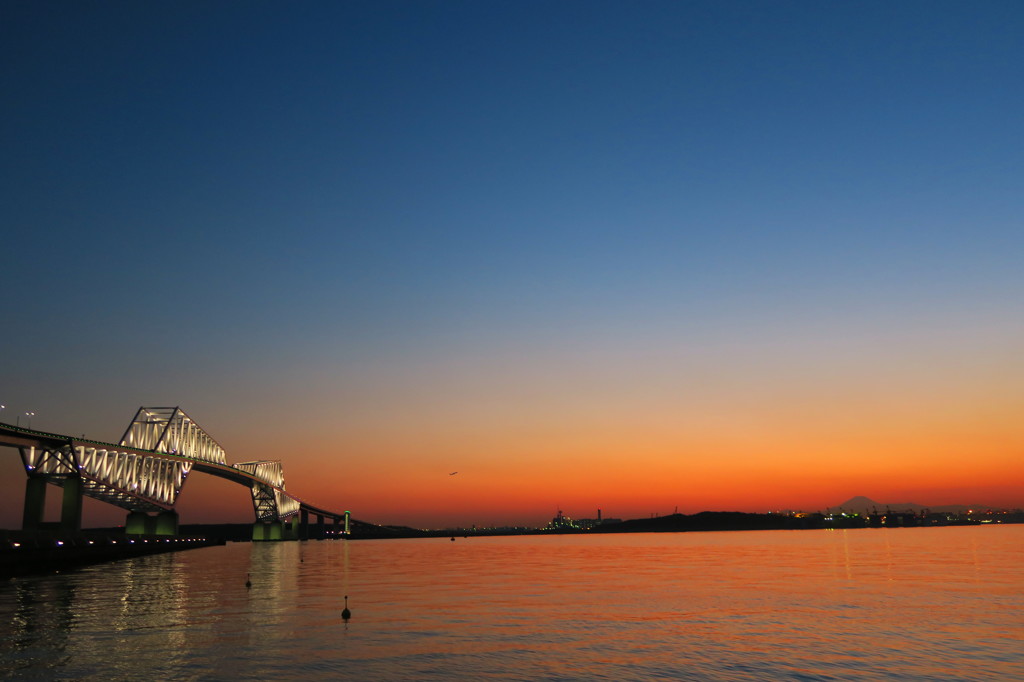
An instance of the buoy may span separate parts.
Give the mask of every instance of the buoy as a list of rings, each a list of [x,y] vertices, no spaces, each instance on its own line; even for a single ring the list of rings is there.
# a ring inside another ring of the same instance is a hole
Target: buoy
[[[247,588],[251,588],[252,585],[251,580],[250,574],[247,573],[247,579],[245,585]]]
[[[456,538],[453,536],[450,538],[451,542],[455,542]]]
[[[347,622],[351,618],[351,613],[347,605],[347,601],[348,597],[346,594],[344,598],[345,600],[345,605],[341,613],[342,619]]]

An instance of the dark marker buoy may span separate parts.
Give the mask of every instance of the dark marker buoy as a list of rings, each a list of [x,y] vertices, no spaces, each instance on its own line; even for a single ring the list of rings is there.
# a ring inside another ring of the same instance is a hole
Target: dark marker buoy
[[[345,605],[341,613],[342,619],[347,622],[351,617],[351,613],[347,605],[347,601],[348,597],[346,594],[344,598],[345,600]]]
[[[250,574],[247,573],[247,579],[245,585],[247,588],[251,588],[252,585],[251,580]]]
[[[456,538],[453,536],[450,538],[451,542],[455,542]]]

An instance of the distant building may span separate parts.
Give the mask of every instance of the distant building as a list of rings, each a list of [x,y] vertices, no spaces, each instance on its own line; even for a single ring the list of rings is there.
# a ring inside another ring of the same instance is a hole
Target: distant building
[[[543,528],[546,530],[568,530],[579,529],[579,526],[569,517],[564,515],[563,510],[558,510],[554,518]]]
[[[602,514],[600,509],[598,509],[596,518],[581,519],[575,520],[565,515],[562,510],[558,510],[556,515],[543,530],[589,530],[600,525],[610,523],[619,523],[622,519],[602,519]]]

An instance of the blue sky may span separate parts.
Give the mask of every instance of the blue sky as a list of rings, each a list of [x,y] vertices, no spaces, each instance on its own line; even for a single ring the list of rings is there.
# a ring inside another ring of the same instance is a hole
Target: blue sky
[[[9,315],[3,346],[0,402],[39,412],[42,427],[116,436],[139,404],[180,404],[220,439],[244,446],[281,437],[269,416],[346,443],[352,426],[334,414],[375,411],[368,422],[399,423],[429,401],[400,407],[410,394],[444,404],[472,375],[475,394],[517,394],[512,375],[549,394],[594,380],[611,394],[645,389],[628,376],[686,375],[681,366],[723,377],[739,365],[766,377],[781,366],[797,384],[834,365],[896,373],[918,356],[999,358],[975,371],[1021,379],[1022,367],[1009,351],[1021,342],[1022,144],[1024,7],[1015,2],[645,2],[81,3],[7,2],[0,9],[0,53],[4,90],[0,198],[6,255],[0,277]],[[455,401],[438,418],[457,436],[462,402]]]

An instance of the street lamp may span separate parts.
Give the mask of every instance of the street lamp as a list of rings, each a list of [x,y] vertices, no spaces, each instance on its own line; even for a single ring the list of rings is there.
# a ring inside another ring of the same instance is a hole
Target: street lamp
[[[31,429],[31,421],[32,417],[37,413],[34,412],[26,412],[25,414],[28,418],[28,428]]]
[[[0,411],[6,409],[6,406],[1,404],[0,405]]]

